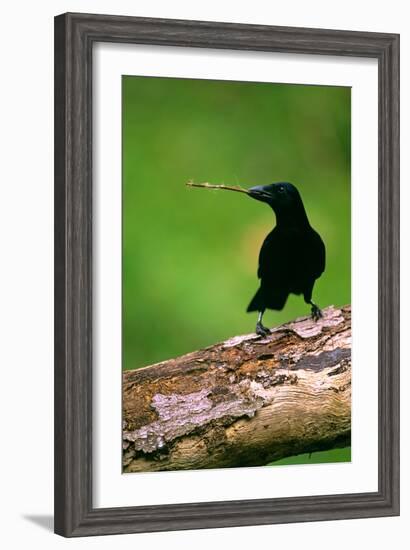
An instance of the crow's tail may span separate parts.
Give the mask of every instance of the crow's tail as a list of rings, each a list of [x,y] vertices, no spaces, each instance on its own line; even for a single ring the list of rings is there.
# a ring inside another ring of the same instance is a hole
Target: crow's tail
[[[248,306],[246,311],[248,312],[259,311],[263,310],[265,307],[261,288],[259,288],[255,295]]]

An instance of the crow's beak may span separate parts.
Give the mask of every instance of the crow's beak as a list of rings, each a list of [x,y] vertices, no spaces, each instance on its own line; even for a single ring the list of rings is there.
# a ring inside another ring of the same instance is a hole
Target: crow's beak
[[[256,186],[249,189],[248,188],[248,193],[252,198],[265,202],[273,197],[266,191],[265,186]]]

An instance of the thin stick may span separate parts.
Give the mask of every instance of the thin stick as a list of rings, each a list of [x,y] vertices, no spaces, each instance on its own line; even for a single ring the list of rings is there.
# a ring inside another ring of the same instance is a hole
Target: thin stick
[[[186,183],[187,186],[194,187],[213,189],[226,190],[239,192],[247,194],[249,194],[247,189],[245,189],[239,186],[229,186],[221,184],[222,185],[217,185],[211,184],[207,182],[203,183],[194,183],[190,181]]]

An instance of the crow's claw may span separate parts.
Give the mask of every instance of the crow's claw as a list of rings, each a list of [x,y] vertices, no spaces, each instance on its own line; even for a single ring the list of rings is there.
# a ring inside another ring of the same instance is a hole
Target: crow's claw
[[[323,317],[323,316],[322,312],[318,306],[314,305],[312,305],[311,312],[311,316],[314,321],[318,321],[319,319]]]
[[[260,336],[265,337],[272,333],[271,332],[270,329],[269,329],[263,325],[261,324],[263,323],[258,322],[256,326],[256,334],[258,334]]]

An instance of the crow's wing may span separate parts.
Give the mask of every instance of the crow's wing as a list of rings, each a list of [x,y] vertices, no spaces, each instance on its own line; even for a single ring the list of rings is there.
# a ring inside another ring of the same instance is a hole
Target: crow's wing
[[[310,234],[309,253],[310,258],[309,260],[309,264],[311,267],[311,271],[312,275],[316,280],[325,271],[326,255],[325,246],[320,236],[316,231],[312,229]]]
[[[325,268],[325,247],[321,238],[317,232],[310,227],[301,231],[280,231],[275,227],[273,231],[266,237],[262,245],[259,255],[259,261],[257,274],[259,279],[264,279],[283,283],[287,280],[293,279],[298,275],[310,277],[316,279],[322,274]]]

